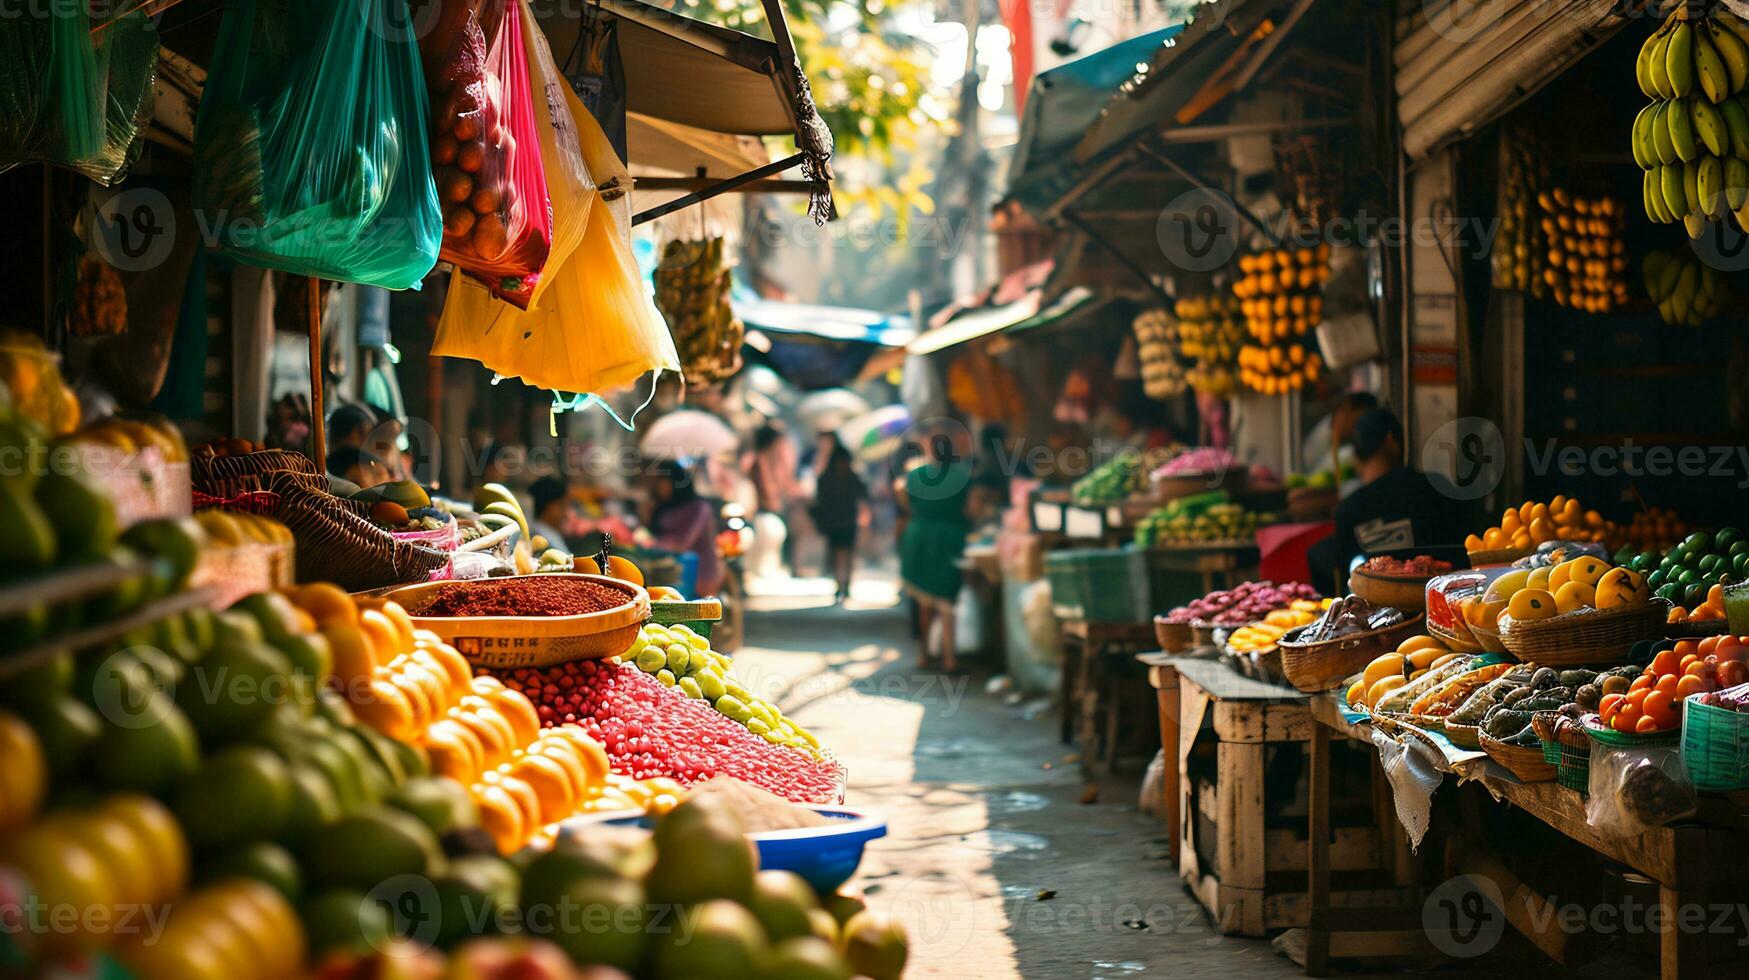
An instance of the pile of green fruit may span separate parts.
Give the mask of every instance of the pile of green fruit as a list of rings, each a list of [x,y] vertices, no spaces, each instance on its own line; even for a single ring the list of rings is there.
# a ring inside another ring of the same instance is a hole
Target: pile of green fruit
[[[1707,222],[1737,212],[1739,224],[1749,224],[1742,210],[1749,201],[1749,110],[1739,96],[1749,79],[1749,28],[1718,5],[1707,14],[1693,15],[1689,4],[1677,4],[1672,14],[1641,48],[1634,67],[1641,90],[1654,101],[1639,113],[1632,127],[1632,152],[1644,174],[1643,195],[1646,214],[1657,223],[1683,222],[1692,237],[1699,237]]]
[[[668,687],[676,688],[688,697],[711,704],[717,711],[773,744],[786,745],[824,762],[825,756],[815,735],[784,715],[778,707],[755,696],[731,674],[731,658],[711,649],[708,640],[683,623],[666,626],[652,623],[643,626],[636,641],[619,659],[633,664]]]
[[[796,980],[848,980],[853,976],[897,980],[909,953],[903,929],[865,908],[861,900],[841,895],[819,895],[800,877],[787,871],[757,870],[757,855],[733,809],[717,798],[702,796],[683,801],[659,821],[651,834],[628,828],[596,827],[560,838],[551,849],[528,861],[522,872],[518,900],[525,934],[544,936],[564,948],[578,966],[605,966],[644,977],[699,978],[781,977]],[[566,910],[578,918],[566,929]]]
[[[1139,547],[1146,548],[1164,544],[1181,545],[1207,544],[1250,540],[1258,528],[1274,521],[1274,515],[1249,510],[1232,501],[1225,490],[1215,490],[1173,500],[1152,512],[1137,525],[1134,540]]]
[[[1648,587],[1658,596],[1676,605],[1692,608],[1704,601],[1711,586],[1749,579],[1749,539],[1736,527],[1724,527],[1712,533],[1696,531],[1663,555],[1650,551],[1634,553],[1625,548],[1614,556],[1617,563],[1646,574]]]
[[[1662,320],[1669,325],[1697,327],[1724,311],[1732,296],[1727,279],[1713,266],[1703,261],[1690,249],[1652,251],[1645,257],[1642,268],[1644,285]]]
[[[1147,490],[1149,469],[1140,453],[1133,451],[1125,451],[1089,472],[1071,487],[1071,499],[1077,504],[1085,506],[1100,506],[1119,502]]]

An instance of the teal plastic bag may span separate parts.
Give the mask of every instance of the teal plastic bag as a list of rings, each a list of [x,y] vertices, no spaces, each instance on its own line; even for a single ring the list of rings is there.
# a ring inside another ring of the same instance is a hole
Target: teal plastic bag
[[[21,13],[0,18],[0,170],[22,162],[45,162],[73,169],[108,187],[123,178],[138,152],[153,109],[152,92],[160,47],[154,21],[136,7],[109,19],[88,15],[86,3],[65,2],[42,5],[39,17]]]
[[[436,263],[442,234],[441,216],[427,152],[427,95],[405,0],[228,0],[197,120],[192,201],[201,233],[224,251],[246,263],[315,277],[400,289],[415,287]]]

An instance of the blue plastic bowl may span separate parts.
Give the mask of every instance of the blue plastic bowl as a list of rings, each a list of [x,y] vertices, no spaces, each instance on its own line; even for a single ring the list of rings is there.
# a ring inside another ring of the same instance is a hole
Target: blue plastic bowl
[[[849,880],[858,868],[867,842],[887,835],[885,821],[839,806],[800,804],[833,821],[827,825],[747,834],[757,849],[761,870],[788,870],[802,877],[820,894],[829,894]],[[606,813],[591,819],[580,819],[566,822],[573,827],[600,824],[649,827],[652,822],[642,814]]]

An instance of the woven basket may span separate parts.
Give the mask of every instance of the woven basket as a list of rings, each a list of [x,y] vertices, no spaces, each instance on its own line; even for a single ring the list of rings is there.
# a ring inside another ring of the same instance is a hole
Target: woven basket
[[[1459,747],[1471,749],[1477,749],[1481,747],[1479,742],[1480,730],[1478,726],[1448,722],[1444,722],[1441,727],[1448,740]]]
[[[1728,620],[1721,619],[1717,620],[1666,622],[1662,636],[1672,638],[1701,638],[1718,635],[1724,635],[1730,632]]]
[[[1499,565],[1509,565],[1521,558],[1528,556],[1530,552],[1526,550],[1508,548],[1504,549],[1492,549],[1468,552],[1468,557],[1472,568],[1480,568]]]
[[[1165,617],[1156,615],[1153,620],[1156,639],[1164,652],[1177,653],[1190,649],[1195,643],[1193,631],[1189,623],[1176,623],[1168,622]]]
[[[1551,781],[1556,778],[1556,767],[1545,761],[1540,747],[1533,748],[1510,745],[1493,738],[1485,732],[1479,732],[1479,744],[1481,749],[1507,769],[1523,783]]]
[[[1422,633],[1425,615],[1417,615],[1401,623],[1381,629],[1352,634],[1332,640],[1302,644],[1291,640],[1310,627],[1300,627],[1286,634],[1278,645],[1281,655],[1282,672],[1288,682],[1301,691],[1315,693],[1336,687],[1353,674],[1362,670],[1380,654],[1395,650],[1406,638]]]
[[[1502,617],[1500,637],[1508,652],[1521,661],[1546,666],[1614,665],[1628,663],[1635,643],[1662,635],[1668,610],[1667,604],[1657,599],[1642,605],[1612,610],[1567,614],[1543,620],[1515,620],[1508,616]]]
[[[1247,486],[1248,468],[1242,465],[1234,465],[1224,470],[1207,472],[1191,473],[1155,478],[1151,480],[1153,498],[1162,503],[1181,497],[1190,496],[1218,489],[1225,489],[1231,492],[1243,491]]]
[[[1387,606],[1410,612],[1424,611],[1426,606],[1426,583],[1433,576],[1394,576],[1371,573],[1360,567],[1352,572],[1349,579],[1349,587],[1352,593],[1359,596],[1375,606]]]
[[[1592,744],[1585,731],[1578,725],[1557,726],[1555,732],[1558,757],[1557,766],[1557,781],[1563,786],[1588,795],[1590,757]]]
[[[612,658],[630,648],[644,622],[650,617],[650,599],[642,587],[604,576],[551,572],[539,578],[573,578],[601,583],[625,592],[627,602],[607,610],[574,616],[447,617],[420,615],[441,589],[467,584],[437,581],[395,589],[385,595],[403,605],[413,617],[416,627],[429,629],[454,646],[474,665],[489,668],[544,667],[575,660]]]
[[[1749,787],[1749,714],[1704,704],[1690,700],[1685,709],[1681,733],[1682,759],[1697,789],[1713,791],[1730,791]]]

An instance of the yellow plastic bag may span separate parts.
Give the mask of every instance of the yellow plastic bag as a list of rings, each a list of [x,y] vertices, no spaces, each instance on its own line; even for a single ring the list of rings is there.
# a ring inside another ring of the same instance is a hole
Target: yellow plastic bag
[[[476,360],[499,375],[557,392],[600,393],[626,387],[651,370],[680,370],[672,337],[651,300],[632,253],[629,237],[629,176],[597,123],[553,67],[550,51],[530,56],[531,70],[547,75],[543,81],[565,95],[563,106],[570,119],[557,119],[550,128],[559,136],[542,140],[543,164],[551,170],[564,163],[566,131],[574,132],[591,187],[574,195],[561,192],[549,182],[555,225],[553,247],[538,290],[526,311],[494,298],[486,288],[465,276],[453,276],[432,347],[433,354]],[[562,241],[562,227],[580,220],[582,225],[574,244]],[[532,31],[529,44],[545,48],[544,35]],[[544,103],[555,108],[560,104],[549,97]]]

